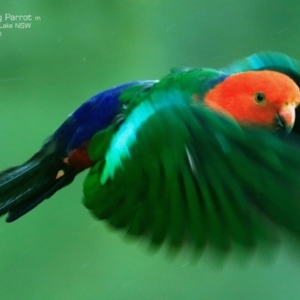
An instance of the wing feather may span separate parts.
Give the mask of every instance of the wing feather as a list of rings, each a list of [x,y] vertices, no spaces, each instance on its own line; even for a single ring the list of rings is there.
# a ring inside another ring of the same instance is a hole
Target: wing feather
[[[261,129],[241,126],[227,116],[220,115],[202,104],[190,105],[183,93],[175,89],[164,91],[154,91],[139,105],[135,107],[116,131],[104,158],[99,158],[99,162],[92,168],[85,181],[84,188],[84,203],[98,219],[106,219],[113,227],[125,229],[129,234],[137,236],[146,236],[152,245],[161,245],[164,241],[176,248],[190,242],[196,249],[202,249],[209,244],[223,252],[230,250],[234,242],[250,250],[262,240],[270,242],[277,241],[277,227],[283,227],[300,237],[300,176],[297,176],[300,165],[297,149],[285,143],[274,135]],[[91,145],[95,145],[91,151],[97,158],[97,143],[92,141]]]

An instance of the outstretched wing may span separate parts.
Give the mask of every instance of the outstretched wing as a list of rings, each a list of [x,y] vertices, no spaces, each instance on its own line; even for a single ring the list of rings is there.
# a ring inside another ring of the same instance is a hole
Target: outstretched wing
[[[222,71],[232,74],[242,72],[253,70],[271,70],[279,72],[284,74],[288,76],[300,87],[300,61],[292,58],[285,54],[278,52],[268,51],[254,54],[244,59],[239,60],[222,69]],[[294,127],[293,132],[300,134],[300,106],[296,110],[296,119]]]
[[[97,218],[107,220],[114,228],[122,228],[132,235],[146,236],[152,244],[159,245],[165,241],[176,248],[187,242],[200,249],[209,244],[223,251],[229,250],[233,241],[248,248],[255,246],[259,241],[276,239],[276,226],[283,226],[300,237],[300,178],[299,174],[300,162],[296,150],[282,142],[270,133],[260,129],[241,127],[232,119],[214,112],[201,103],[189,105],[181,91],[173,90],[154,92],[128,115],[115,133],[104,158],[102,157],[103,149],[99,143],[103,140],[101,134],[95,136],[91,142],[90,153],[92,159],[98,161],[87,176],[84,185],[84,203]]]

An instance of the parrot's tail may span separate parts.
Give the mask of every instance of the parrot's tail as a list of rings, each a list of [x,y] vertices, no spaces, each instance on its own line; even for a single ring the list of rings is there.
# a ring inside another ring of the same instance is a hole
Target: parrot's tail
[[[49,198],[51,196],[58,190],[72,182],[77,173],[75,170],[63,162],[62,158],[55,153],[48,152],[47,147],[44,147],[25,163],[21,165],[6,170],[0,173],[0,216],[8,214],[6,221],[10,222],[14,221],[35,207],[45,199]]]

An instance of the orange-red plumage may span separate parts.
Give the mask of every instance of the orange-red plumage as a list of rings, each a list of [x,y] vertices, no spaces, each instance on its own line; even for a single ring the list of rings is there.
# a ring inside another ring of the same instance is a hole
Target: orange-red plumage
[[[78,171],[79,172],[86,169],[90,167],[94,164],[91,160],[88,155],[88,143],[86,142],[82,144],[80,148],[72,150],[69,154],[67,158],[64,159],[64,163],[72,167]]]
[[[222,83],[218,84],[215,88],[208,92],[205,98],[205,103],[212,108],[229,114],[239,122],[255,124],[260,124],[269,127],[274,126],[274,118],[278,115],[283,118],[287,127],[292,127],[295,120],[295,109],[298,105],[300,100],[300,94],[299,89],[295,82],[285,75],[274,71],[249,71],[232,75],[225,79]]]

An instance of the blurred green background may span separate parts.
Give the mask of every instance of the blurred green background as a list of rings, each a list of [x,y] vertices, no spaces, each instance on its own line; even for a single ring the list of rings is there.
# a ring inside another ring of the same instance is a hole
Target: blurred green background
[[[0,14],[27,15],[40,16],[41,21],[33,21],[30,29],[0,29],[0,105],[1,169],[20,163],[31,156],[40,146],[44,139],[53,132],[72,110],[95,93],[117,84],[136,79],[156,79],[166,74],[171,67],[192,66],[221,67],[234,60],[258,51],[275,50],[300,58],[299,0],[255,0],[249,1],[231,0],[151,0],[104,0],[76,1],[40,0],[9,1],[0,0]],[[173,259],[168,258],[163,250],[152,256],[141,242],[129,243],[124,241],[122,234],[114,232],[104,224],[93,220],[81,203],[81,185],[85,174],[81,174],[74,183],[13,224],[7,224],[1,218],[0,235],[0,299],[44,299],[105,299],[182,300],[215,299],[300,299],[300,262],[295,254],[284,247],[271,263],[267,257],[255,258],[247,264],[242,264],[231,258],[221,266],[207,254],[196,264],[191,261],[188,254],[183,251]]]

